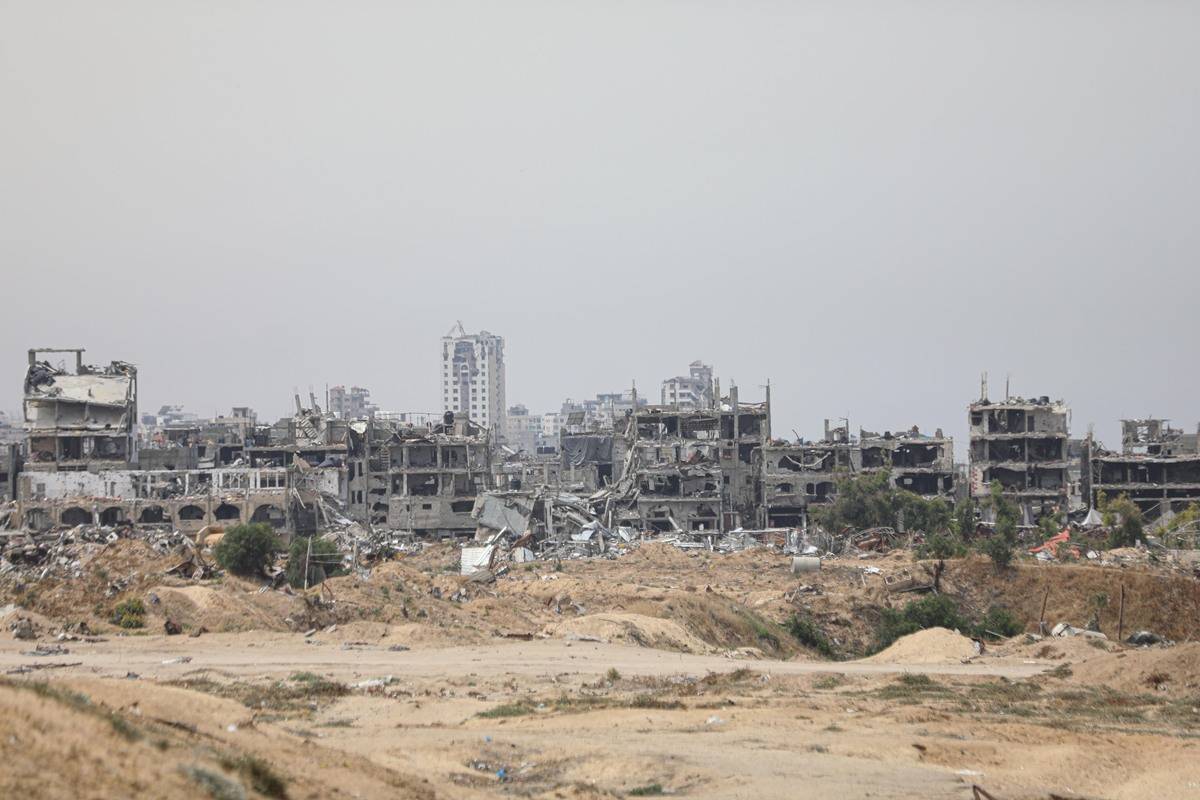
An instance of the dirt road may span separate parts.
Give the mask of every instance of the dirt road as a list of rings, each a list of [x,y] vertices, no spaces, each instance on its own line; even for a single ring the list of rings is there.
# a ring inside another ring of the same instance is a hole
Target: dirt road
[[[113,637],[97,643],[63,641],[68,652],[60,656],[32,657],[21,653],[31,651],[31,643],[0,639],[0,671],[53,663],[80,663],[64,672],[117,677],[133,672],[144,678],[168,679],[207,668],[229,675],[286,675],[297,670],[319,672],[342,680],[387,674],[413,678],[465,677],[482,673],[489,675],[599,674],[611,669],[638,676],[701,675],[747,667],[770,675],[789,676],[829,673],[876,675],[918,673],[930,675],[985,676],[1018,679],[1033,676],[1053,665],[1043,662],[983,659],[964,664],[892,664],[846,662],[749,660],[680,653],[600,642],[549,640],[518,641],[498,640],[491,645],[388,650],[396,645],[386,638],[370,642],[318,634],[308,639],[296,634],[209,634],[200,638],[156,636]]]

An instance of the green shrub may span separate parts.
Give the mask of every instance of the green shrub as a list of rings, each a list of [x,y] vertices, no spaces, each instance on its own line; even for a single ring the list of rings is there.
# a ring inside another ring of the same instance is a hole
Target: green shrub
[[[292,541],[289,548],[286,575],[289,584],[295,588],[299,588],[305,586],[305,564],[308,560],[308,582],[310,586],[320,584],[325,578],[343,574],[345,570],[341,562],[341,553],[335,543],[325,538],[296,536]],[[308,549],[310,541],[311,542],[311,554]]]
[[[788,622],[786,627],[793,637],[802,644],[815,650],[827,658],[836,659],[838,656],[831,643],[812,618],[807,615],[794,614]]]
[[[1014,555],[1014,546],[1002,534],[994,533],[984,540],[980,546],[980,550],[992,560],[993,564],[998,570],[1008,567],[1012,562]]]
[[[816,522],[828,530],[835,531],[852,528],[861,530],[876,527],[899,527],[902,518],[907,531],[938,532],[948,530],[952,522],[951,508],[941,499],[927,500],[912,492],[893,486],[891,473],[885,469],[876,472],[842,477],[837,481],[837,493],[833,502],[813,509],[813,515]]]
[[[967,552],[967,547],[957,533],[947,531],[943,533],[934,533],[927,536],[924,542],[916,550],[916,556],[921,559],[942,559],[957,558],[965,556]]]
[[[223,568],[234,574],[249,577],[261,575],[264,569],[273,562],[275,554],[281,550],[281,544],[267,523],[250,523],[234,526],[229,529],[213,551],[217,563]]]
[[[1003,486],[995,480],[990,486],[990,497],[988,503],[994,512],[995,518],[995,525],[992,535],[983,541],[980,547],[981,551],[990,557],[995,567],[999,570],[1008,567],[1013,558],[1017,540],[1018,510],[1014,504],[1003,495]]]
[[[119,603],[114,607],[111,619],[112,623],[121,627],[131,629],[144,627],[146,611],[144,603],[139,598],[130,598]]]
[[[971,629],[972,636],[979,639],[992,638],[1009,638],[1020,633],[1025,628],[1008,609],[997,606],[991,606],[983,617]]]
[[[1109,502],[1102,498],[1104,518],[1110,527],[1108,541],[1108,548],[1131,547],[1144,540],[1144,525],[1142,512],[1137,505],[1124,494]]]
[[[947,595],[932,594],[909,603],[902,609],[884,609],[876,631],[876,636],[873,651],[878,651],[887,647],[900,638],[924,629],[939,627],[950,629],[967,630],[969,626],[960,613],[957,603]]]

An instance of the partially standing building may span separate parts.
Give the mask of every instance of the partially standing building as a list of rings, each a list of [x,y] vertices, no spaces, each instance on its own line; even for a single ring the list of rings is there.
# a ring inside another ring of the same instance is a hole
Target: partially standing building
[[[1103,496],[1111,499],[1124,494],[1139,507],[1148,520],[1162,519],[1180,511],[1200,499],[1200,429],[1193,433],[1170,427],[1168,419],[1122,419],[1122,452],[1109,452],[1089,438],[1085,451],[1083,472],[1087,497],[1094,508]]]
[[[1011,398],[998,403],[985,398],[969,405],[970,452],[969,456],[970,496],[979,501],[990,496],[992,483],[999,482],[1004,496],[1020,506],[1025,524],[1032,524],[1043,515],[1066,511],[1073,491],[1072,478],[1073,473],[1069,437],[1069,408],[1061,401],[1052,401],[1046,395],[1035,399]]]

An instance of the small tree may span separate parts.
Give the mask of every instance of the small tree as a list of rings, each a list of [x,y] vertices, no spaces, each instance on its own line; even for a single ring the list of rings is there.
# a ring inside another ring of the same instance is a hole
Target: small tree
[[[827,530],[838,531],[848,527],[859,530],[878,527],[898,528],[902,516],[907,530],[931,533],[944,531],[950,528],[952,516],[950,507],[941,499],[928,500],[912,492],[893,486],[889,470],[879,470],[870,473],[843,476],[838,480],[836,498],[832,503],[814,508],[812,514],[815,521]]]
[[[982,551],[990,557],[997,569],[1003,569],[1011,563],[1017,541],[1017,508],[1003,495],[1003,487],[997,480],[991,484],[991,494],[989,502],[995,514],[995,525],[993,533],[983,544]]]
[[[976,510],[973,500],[969,497],[959,504],[955,509],[954,528],[959,538],[966,542],[976,534]]]
[[[229,529],[214,549],[213,554],[218,564],[233,574],[250,577],[261,575],[265,567],[271,564],[276,553],[283,548],[268,523],[249,523],[235,526]]]
[[[308,564],[308,582],[309,586],[321,583],[325,578],[339,575],[345,572],[341,562],[342,555],[335,543],[322,537],[307,537],[297,536],[292,541],[289,549],[286,573],[289,584],[297,589],[305,586],[305,565]],[[308,550],[311,542],[311,552]]]
[[[1113,520],[1109,532],[1108,544],[1110,548],[1134,546],[1145,539],[1143,516],[1139,507],[1123,493],[1117,499],[1106,502],[1104,511],[1105,517]]]

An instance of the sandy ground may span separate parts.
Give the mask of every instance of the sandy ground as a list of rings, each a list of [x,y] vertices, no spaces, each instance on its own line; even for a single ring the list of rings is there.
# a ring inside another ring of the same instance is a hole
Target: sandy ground
[[[869,653],[882,610],[911,600],[885,591],[884,577],[925,570],[905,553],[831,562],[800,579],[790,573],[787,557],[761,550],[723,556],[649,544],[619,559],[524,565],[488,585],[459,577],[456,549],[442,545],[326,583],[322,601],[228,576],[196,583],[163,573],[176,559],[156,555],[141,541],[96,548],[76,579],[29,581],[11,572],[0,583],[0,797],[399,798],[613,798],[663,795],[698,798],[973,798],[976,785],[995,798],[1195,798],[1200,789],[1200,581],[1173,570],[1026,564],[1000,574],[979,558],[949,563],[941,587],[975,617],[994,605],[1008,608],[1032,631],[1044,604],[1047,620],[1089,621],[1115,637],[1119,615],[1096,599],[1126,596],[1124,630],[1153,629],[1180,644],[1143,650],[1083,639],[1002,642],[977,655],[971,641],[944,628],[922,631],[867,659],[826,661],[789,632],[788,619],[803,614],[822,630],[838,655],[850,659]],[[146,628],[130,633],[110,623],[114,605],[132,597],[146,603]],[[6,631],[19,615],[33,620],[38,642],[10,639]],[[160,635],[167,618],[198,637]],[[55,638],[63,630],[93,632],[99,641]]]
[[[1139,652],[1113,654],[1074,643],[1036,659],[1031,646],[1003,648],[965,664],[739,660],[607,643],[553,639],[394,650],[406,632],[381,626],[352,626],[312,635],[235,633],[189,637],[126,636],[95,643],[63,642],[68,653],[30,657],[31,642],[0,640],[0,667],[6,672],[28,664],[79,664],[8,676],[10,681],[50,680],[140,724],[149,717],[181,740],[158,751],[142,743],[112,743],[105,753],[140,750],[106,760],[148,771],[139,784],[169,796],[214,796],[188,777],[206,747],[247,748],[285,775],[290,797],[621,797],[637,791],[701,798],[969,798],[976,784],[1002,799],[1030,797],[1180,798],[1200,796],[1200,714],[1184,702],[1109,709],[1087,705],[1081,692],[1099,691],[1063,676],[1062,665],[1086,661],[1101,671],[1109,659],[1143,657]],[[345,689],[336,696],[306,695],[295,703],[281,702],[270,692],[319,678]],[[8,785],[28,797],[72,795],[69,773],[49,782]],[[30,698],[0,691],[0,716],[12,721],[31,715]],[[1059,697],[1070,695],[1088,713],[1059,713]],[[18,767],[28,750],[0,744],[0,753]],[[217,763],[210,769],[248,786],[248,778]]]
[[[113,637],[97,643],[63,642],[69,652],[60,656],[32,658],[21,653],[31,649],[29,642],[0,641],[0,670],[6,671],[30,664],[79,663],[64,673],[123,678],[130,671],[145,679],[170,680],[206,669],[234,675],[283,677],[297,670],[308,670],[340,680],[362,680],[388,675],[410,678],[462,678],[481,674],[527,676],[560,674],[597,675],[613,667],[624,674],[645,676],[700,675],[746,667],[769,675],[852,674],[894,674],[910,672],[933,675],[992,676],[1013,679],[1030,677],[1055,665],[1051,661],[1007,658],[981,658],[968,663],[923,663],[916,657],[910,664],[868,660],[851,662],[746,660],[707,655],[698,655],[602,642],[551,639],[524,641],[498,640],[487,645],[423,648],[392,651],[394,636],[383,636],[370,641],[347,638],[336,631],[307,638],[293,634],[209,634],[200,638],[156,636]]]

